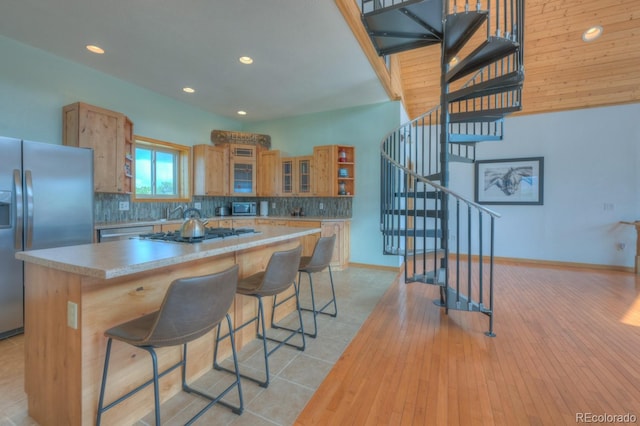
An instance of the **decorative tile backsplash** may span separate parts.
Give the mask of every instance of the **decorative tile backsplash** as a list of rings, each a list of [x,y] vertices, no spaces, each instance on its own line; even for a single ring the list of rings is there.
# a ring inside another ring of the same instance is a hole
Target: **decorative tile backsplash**
[[[259,205],[261,201],[268,201],[269,209],[269,215],[278,217],[289,216],[298,208],[308,217],[352,218],[352,197],[341,198],[331,197],[211,197],[193,197],[191,203],[159,202],[131,202],[129,195],[102,193],[95,193],[95,207],[94,214],[96,223],[111,223],[156,220],[167,218],[167,209],[172,210],[179,206],[194,207],[194,203],[200,203],[203,217],[213,217],[216,207],[229,206],[232,201],[255,201]],[[129,210],[119,210],[121,202],[129,202]],[[168,219],[180,219],[180,213],[176,212]],[[321,211],[320,204],[324,207]]]

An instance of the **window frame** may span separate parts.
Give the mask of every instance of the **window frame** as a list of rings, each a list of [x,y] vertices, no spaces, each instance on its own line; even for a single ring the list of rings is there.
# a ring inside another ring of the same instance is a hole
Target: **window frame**
[[[177,165],[178,169],[176,173],[178,179],[177,186],[178,197],[160,197],[156,195],[138,195],[136,191],[136,178],[137,168],[134,168],[134,179],[132,191],[133,200],[137,202],[189,202],[191,198],[190,171],[189,167],[191,163],[191,147],[137,135],[134,135],[134,154],[138,147],[148,148],[163,152],[174,152],[178,154]]]

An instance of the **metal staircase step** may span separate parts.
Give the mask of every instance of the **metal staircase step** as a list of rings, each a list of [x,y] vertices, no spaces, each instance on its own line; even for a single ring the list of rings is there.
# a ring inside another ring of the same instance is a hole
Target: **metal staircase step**
[[[491,36],[471,53],[463,59],[455,66],[448,71],[446,75],[446,81],[450,83],[486,66],[491,64],[517,51],[519,47],[519,43],[506,38]]]
[[[469,11],[446,16],[445,29],[445,38],[444,42],[445,60],[448,63],[460,50],[475,33],[487,19],[488,15],[488,11]]]
[[[449,154],[449,161],[453,162],[464,163],[470,163],[468,164],[474,163],[474,159],[472,158],[462,156],[453,154]]]
[[[398,209],[396,210],[391,209],[383,211],[385,215],[396,215],[413,217],[430,218],[442,218],[443,214],[442,210],[424,209],[425,210],[411,209]]]
[[[473,300],[469,300],[468,296],[462,293],[458,292],[452,287],[448,286],[446,289],[446,306],[448,309],[464,311],[470,311],[481,312],[489,315],[492,311],[483,304],[481,304]],[[446,307],[439,300],[434,300],[434,304],[441,307]]]
[[[477,122],[494,122],[502,119],[507,115],[521,110],[521,106],[514,106],[514,107],[491,109],[450,114],[450,123]],[[481,138],[481,135],[477,136]]]
[[[404,236],[427,237],[435,237],[440,238],[442,235],[442,230],[440,229],[436,230],[432,229],[423,230],[425,229],[416,230],[418,229],[383,229],[382,234],[386,236]]]
[[[448,102],[462,101],[495,94],[504,93],[521,88],[524,80],[524,72],[520,71],[516,71],[479,83],[468,86],[456,91],[447,94],[446,97]]]
[[[436,174],[432,174],[423,176],[425,179],[434,182],[440,182],[441,180],[441,174],[439,173],[434,173]]]
[[[394,195],[396,197],[410,198],[431,199],[443,199],[443,193],[439,191],[410,191],[408,192],[395,192]]]
[[[457,144],[474,143],[486,141],[501,141],[503,138],[499,135],[487,135],[465,134],[450,134],[449,142]]]
[[[439,254],[445,251],[441,249],[412,249],[406,250],[395,247],[387,246],[384,252],[385,255],[391,255],[408,256],[421,255]]]
[[[439,269],[435,271],[430,271],[425,274],[421,275],[416,275],[409,277],[405,278],[405,284],[415,283],[419,283],[430,284],[439,286],[443,287],[446,285],[445,278],[444,269]]]
[[[367,31],[376,50],[380,56],[391,54],[439,43],[442,41],[443,26],[442,21],[442,14],[443,0],[408,0],[362,14],[361,18],[364,26]]]

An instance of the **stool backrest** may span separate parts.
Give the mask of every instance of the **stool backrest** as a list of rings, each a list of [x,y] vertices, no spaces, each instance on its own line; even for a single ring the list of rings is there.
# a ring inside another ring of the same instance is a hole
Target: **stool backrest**
[[[277,294],[285,290],[291,286],[295,280],[302,251],[302,245],[293,249],[284,251],[274,252],[271,257],[265,271],[262,284],[258,290],[261,295],[267,296]]]
[[[223,319],[230,308],[236,292],[238,280],[238,265],[218,273],[202,276],[176,279],[170,284],[147,339],[147,344],[153,346],[174,346],[193,340],[205,334],[214,328]]]
[[[315,245],[313,253],[309,262],[305,265],[304,270],[312,273],[321,271],[328,267],[331,261],[335,244],[336,236],[335,234],[329,237],[323,237],[319,238]]]

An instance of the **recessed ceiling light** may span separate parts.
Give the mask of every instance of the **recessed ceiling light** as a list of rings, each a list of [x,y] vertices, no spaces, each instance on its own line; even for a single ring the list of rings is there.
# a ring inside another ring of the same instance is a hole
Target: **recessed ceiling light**
[[[187,93],[193,93],[196,91],[193,88],[189,87],[184,87],[182,90]]]
[[[88,45],[87,44],[86,49],[94,53],[99,54],[103,54],[105,53],[104,49],[100,48],[99,46],[93,45]]]
[[[593,41],[600,37],[601,36],[603,32],[603,28],[600,26],[593,26],[585,31],[582,36],[583,41],[588,42]]]
[[[253,59],[251,57],[245,56],[241,56],[239,59],[240,62],[244,64],[251,64],[253,63]]]
[[[241,116],[247,115],[247,112],[242,110],[241,110],[237,111],[238,116],[239,115],[243,115]]]

